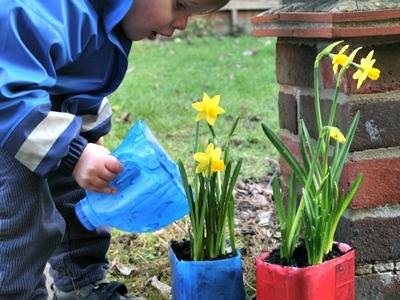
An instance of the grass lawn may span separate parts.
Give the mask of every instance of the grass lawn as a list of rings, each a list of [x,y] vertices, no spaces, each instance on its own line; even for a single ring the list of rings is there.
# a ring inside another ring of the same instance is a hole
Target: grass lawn
[[[222,96],[220,105],[228,112],[217,120],[217,136],[222,137],[229,129],[235,116],[240,113],[241,117],[233,142],[232,155],[244,159],[240,178],[262,178],[267,170],[266,157],[276,157],[276,153],[262,132],[261,123],[266,121],[274,128],[278,129],[277,86],[275,82],[275,40],[247,37],[206,37],[187,40],[144,42],[136,43],[132,49],[128,73],[120,87],[110,98],[114,112],[113,132],[106,138],[106,145],[112,149],[117,146],[135,120],[144,119],[149,125],[155,135],[174,159],[182,159],[187,165],[193,161],[191,151],[195,126],[195,112],[191,106],[192,101],[198,100],[205,91],[211,96],[218,94]],[[162,299],[159,292],[150,285],[149,279],[154,276],[164,283],[170,284],[167,250],[168,241],[184,237],[187,224],[185,220],[154,234],[130,235],[115,231],[109,255],[112,262],[111,279],[123,280],[130,290],[149,299]]]
[[[243,157],[244,161],[241,176],[246,177],[262,177],[266,172],[265,157],[274,157],[276,153],[268,142],[261,129],[261,122],[267,122],[273,127],[278,128],[277,101],[277,86],[275,82],[275,40],[249,37],[234,38],[230,37],[204,37],[189,41],[180,40],[173,42],[143,42],[135,44],[131,54],[128,73],[119,89],[110,98],[114,111],[113,131],[105,141],[110,148],[116,147],[134,121],[138,119],[145,119],[155,135],[173,158],[189,162],[192,158],[191,153],[195,124],[194,120],[195,112],[191,106],[191,102],[200,99],[204,91],[211,95],[221,94],[221,105],[227,112],[218,122],[216,128],[222,130],[216,134],[220,137],[229,130],[235,116],[240,113],[241,118],[234,140],[233,155]]]

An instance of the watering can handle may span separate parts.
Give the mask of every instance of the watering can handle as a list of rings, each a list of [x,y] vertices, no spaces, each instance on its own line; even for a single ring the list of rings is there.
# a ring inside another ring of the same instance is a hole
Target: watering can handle
[[[129,186],[134,184],[134,183],[141,175],[141,170],[140,165],[135,162],[130,161],[126,161],[120,160],[124,167],[120,174],[118,174],[116,178],[110,184],[117,188],[118,192],[122,191]]]

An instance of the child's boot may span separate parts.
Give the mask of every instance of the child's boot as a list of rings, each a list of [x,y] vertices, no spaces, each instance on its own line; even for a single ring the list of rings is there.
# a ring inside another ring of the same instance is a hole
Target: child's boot
[[[146,300],[143,298],[139,298],[131,297],[127,295],[127,289],[125,285],[121,283],[117,282],[102,282],[100,283],[90,284],[82,288],[66,292],[56,289],[55,288],[54,293],[53,300],[91,300],[125,300],[129,299],[138,300]]]

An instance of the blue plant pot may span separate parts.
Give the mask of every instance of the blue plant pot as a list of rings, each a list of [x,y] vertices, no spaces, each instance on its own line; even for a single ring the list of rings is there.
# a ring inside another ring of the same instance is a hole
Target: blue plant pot
[[[243,282],[242,271],[241,256],[238,250],[236,256],[217,260],[197,261],[179,260],[171,246],[168,251],[171,266],[172,294],[172,300],[241,300],[245,299],[245,294]]]

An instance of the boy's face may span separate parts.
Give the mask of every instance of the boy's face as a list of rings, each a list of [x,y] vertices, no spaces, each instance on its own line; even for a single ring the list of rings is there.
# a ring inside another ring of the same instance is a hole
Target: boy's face
[[[172,36],[176,29],[183,30],[186,28],[188,19],[193,12],[180,0],[135,0],[133,5],[122,21],[122,28],[128,38],[134,41],[142,40],[146,38],[155,39],[158,34],[169,37]]]

